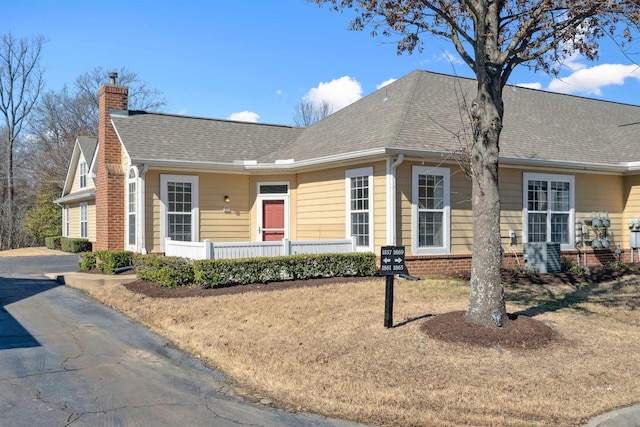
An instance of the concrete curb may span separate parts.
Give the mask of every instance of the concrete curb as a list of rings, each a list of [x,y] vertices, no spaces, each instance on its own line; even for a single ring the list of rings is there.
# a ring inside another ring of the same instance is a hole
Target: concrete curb
[[[582,427],[619,427],[640,426],[640,405],[633,406],[612,411],[598,416],[587,423]]]
[[[104,275],[74,272],[70,272],[66,273],[50,273],[46,274],[47,277],[60,283],[79,290],[89,291],[107,285],[123,284],[132,282],[137,280],[137,276],[132,274],[126,275]]]

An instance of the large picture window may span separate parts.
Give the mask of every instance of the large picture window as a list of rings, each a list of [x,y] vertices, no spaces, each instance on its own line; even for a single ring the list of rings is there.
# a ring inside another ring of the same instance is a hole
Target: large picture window
[[[367,167],[365,168],[354,169],[346,171],[347,217],[347,237],[355,237],[357,249],[365,251],[373,250],[373,238],[372,234],[373,226],[373,190],[372,186],[373,178],[373,167]]]
[[[448,168],[421,166],[414,166],[412,176],[412,191],[413,225],[412,229],[414,254],[440,254],[449,253],[450,249],[450,172]]]
[[[198,176],[176,175],[161,175],[161,213],[162,245],[163,249],[166,236],[177,241],[198,241]]]
[[[524,230],[524,236],[525,242],[547,242],[560,243],[562,249],[573,249],[574,235],[573,225],[574,221],[574,176],[560,175],[525,173],[523,178]]]

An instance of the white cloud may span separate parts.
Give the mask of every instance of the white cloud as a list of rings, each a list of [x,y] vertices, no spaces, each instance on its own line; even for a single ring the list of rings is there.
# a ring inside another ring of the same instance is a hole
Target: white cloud
[[[572,94],[578,93],[588,95],[593,95],[600,96],[602,93],[602,88],[611,85],[623,85],[626,78],[635,78],[640,80],[640,67],[636,65],[610,64],[603,64],[588,68],[583,68],[576,71],[566,77],[553,79],[546,90],[563,93]]]
[[[303,98],[307,101],[320,106],[324,101],[331,106],[333,113],[356,101],[362,97],[362,88],[359,82],[353,78],[348,76],[344,76],[329,82],[322,82],[316,87],[311,89]]]
[[[444,50],[442,54],[438,55],[435,56],[438,61],[445,61],[451,64],[455,65],[459,65],[464,64],[464,62],[459,56],[457,53],[449,52],[451,51]]]
[[[284,92],[280,89],[277,89],[276,91],[276,95],[281,96],[283,93]]]
[[[245,111],[234,113],[233,113],[226,119],[230,120],[256,123],[258,119],[260,116],[256,113],[245,110]]]
[[[376,89],[382,89],[380,88],[387,86],[397,80],[393,78],[391,78],[383,82],[376,86]]]

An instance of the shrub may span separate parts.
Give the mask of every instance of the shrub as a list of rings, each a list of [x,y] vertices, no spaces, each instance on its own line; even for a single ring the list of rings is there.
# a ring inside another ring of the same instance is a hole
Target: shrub
[[[151,281],[161,286],[172,288],[177,288],[187,286],[194,282],[194,270],[193,261],[185,258],[177,257],[168,257],[156,255],[146,255],[136,254],[134,257],[134,264],[138,278],[141,280],[146,280]]]
[[[116,269],[133,265],[133,254],[131,251],[119,250],[105,250],[101,251],[96,251],[95,255],[97,259],[97,266],[104,274],[114,274]]]
[[[85,252],[80,254],[80,260],[78,264],[79,271],[88,271],[96,268],[96,258],[95,253],[91,252]]]
[[[606,263],[602,265],[603,270],[607,271],[608,272],[612,272],[619,271],[626,272],[630,271],[631,267],[626,263],[622,261],[618,260],[614,261],[611,261]]]
[[[45,237],[45,246],[49,249],[56,250],[60,250],[61,248],[61,242],[62,236],[51,236],[49,237]]]
[[[575,261],[571,258],[565,257],[561,257],[561,270],[568,272],[575,275],[583,275],[587,272],[586,268],[581,266]]]
[[[326,254],[298,255],[264,258],[255,258],[234,260],[222,259],[199,260],[194,262],[195,282],[206,287],[211,287],[235,284],[265,283],[270,281],[301,280],[323,277],[368,276],[376,275],[377,270],[375,253],[348,253],[346,254]]]
[[[82,238],[73,238],[61,237],[60,242],[62,251],[67,252],[73,253],[88,252],[92,250],[92,246],[88,239]]]

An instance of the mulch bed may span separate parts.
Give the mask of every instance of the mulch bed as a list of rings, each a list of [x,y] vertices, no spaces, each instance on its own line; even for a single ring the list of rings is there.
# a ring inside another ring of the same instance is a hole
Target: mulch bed
[[[465,322],[465,311],[455,311],[437,315],[428,319],[422,323],[421,330],[429,336],[442,341],[482,347],[494,347],[499,350],[503,349],[524,350],[540,348],[558,340],[558,335],[554,330],[543,322],[527,316],[510,314],[508,322],[502,327],[493,329],[474,325]]]
[[[123,285],[129,290],[135,292],[140,293],[153,298],[169,298],[202,297],[238,294],[248,292],[264,292],[299,288],[306,287],[315,287],[338,283],[378,280],[383,281],[385,278],[375,277],[334,277],[332,278],[326,278],[307,280],[297,280],[267,283],[229,286],[210,288],[206,288],[199,286],[193,286],[185,288],[174,289],[155,285],[153,282],[139,280]]]

